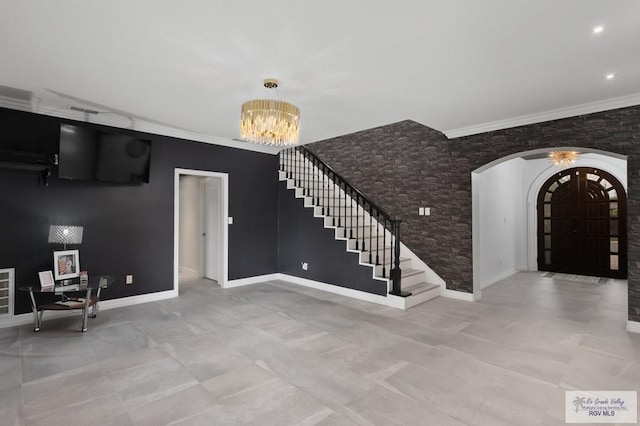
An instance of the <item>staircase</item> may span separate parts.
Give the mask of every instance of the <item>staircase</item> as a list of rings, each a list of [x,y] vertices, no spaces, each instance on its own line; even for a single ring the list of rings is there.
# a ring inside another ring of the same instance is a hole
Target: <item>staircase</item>
[[[359,253],[359,264],[370,267],[372,271],[372,279],[386,282],[388,291],[387,297],[388,305],[405,309],[420,304],[440,295],[443,282],[411,252],[400,243],[400,221],[395,220],[361,193],[305,147],[300,146],[281,151],[280,156],[279,179],[287,182],[287,188],[294,191],[297,198],[303,198],[305,207],[313,209],[314,216],[323,218],[325,228],[334,229],[336,239],[345,241],[345,247],[348,252]],[[427,282],[428,277],[435,277],[441,282],[437,284]]]

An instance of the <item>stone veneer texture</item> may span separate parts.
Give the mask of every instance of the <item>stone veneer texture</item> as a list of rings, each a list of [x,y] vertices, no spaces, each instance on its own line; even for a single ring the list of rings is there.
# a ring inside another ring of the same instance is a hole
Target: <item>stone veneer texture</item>
[[[394,217],[403,220],[401,240],[447,282],[447,289],[469,292],[473,292],[472,225],[472,201],[471,174],[475,169],[508,155],[539,148],[565,147],[590,148],[626,155],[628,172],[628,198],[629,320],[640,321],[640,106],[631,107],[479,134],[450,140],[440,132],[409,120],[310,144],[307,147]],[[418,207],[432,207],[432,214],[428,221],[418,216]]]

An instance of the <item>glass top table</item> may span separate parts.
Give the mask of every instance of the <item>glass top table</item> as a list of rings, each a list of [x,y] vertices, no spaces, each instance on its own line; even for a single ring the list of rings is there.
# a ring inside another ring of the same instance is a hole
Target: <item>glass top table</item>
[[[112,276],[106,275],[95,275],[84,281],[77,280],[66,280],[63,282],[59,282],[54,286],[45,287],[39,286],[22,286],[18,288],[21,291],[29,292],[31,305],[34,317],[34,331],[39,331],[41,327],[43,314],[45,310],[72,310],[83,309],[81,331],[87,331],[87,319],[89,315],[89,308],[92,308],[91,318],[95,318],[97,315],[101,290],[112,284],[115,280]],[[50,294],[60,296],[59,300],[53,302],[37,303],[37,295]]]

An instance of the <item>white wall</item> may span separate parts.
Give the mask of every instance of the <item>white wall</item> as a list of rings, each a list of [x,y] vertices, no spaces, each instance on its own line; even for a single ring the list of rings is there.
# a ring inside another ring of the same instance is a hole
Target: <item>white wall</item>
[[[201,276],[200,248],[201,242],[200,236],[202,232],[200,228],[200,188],[198,176],[180,176],[179,187],[179,192],[180,196],[179,203],[179,215],[180,219],[179,228],[179,267],[181,271],[195,273],[199,276]]]
[[[522,177],[525,160],[517,158],[496,165],[477,175],[477,193],[475,199],[477,203],[477,218],[478,234],[481,244],[474,257],[474,275],[476,282],[483,288],[511,275],[526,265],[526,257],[524,251],[526,237],[524,220],[525,214],[523,199]]]

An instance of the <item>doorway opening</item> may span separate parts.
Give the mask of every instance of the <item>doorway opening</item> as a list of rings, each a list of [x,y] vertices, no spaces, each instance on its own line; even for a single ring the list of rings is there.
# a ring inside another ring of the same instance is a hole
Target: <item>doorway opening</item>
[[[626,194],[623,185],[613,176],[605,171],[589,167],[576,167],[561,171],[547,180],[539,191],[537,201],[537,212],[538,270],[590,276],[616,278],[627,278],[627,268]]]
[[[519,271],[538,271],[538,242],[537,197],[546,181],[558,174],[559,168],[548,161],[549,150],[579,150],[581,154],[572,167],[582,167],[606,171],[614,177],[617,182],[621,183],[625,194],[627,185],[627,159],[625,155],[591,149],[571,147],[552,147],[516,153],[495,160],[473,171],[471,175],[472,181],[472,236],[473,258],[473,288],[475,300],[482,298],[482,290]],[[626,262],[619,260],[626,268]]]
[[[222,287],[226,286],[228,279],[228,177],[226,173],[209,172],[197,170],[176,169],[174,187],[174,291],[178,292],[181,276],[187,278],[205,278],[215,281]]]

